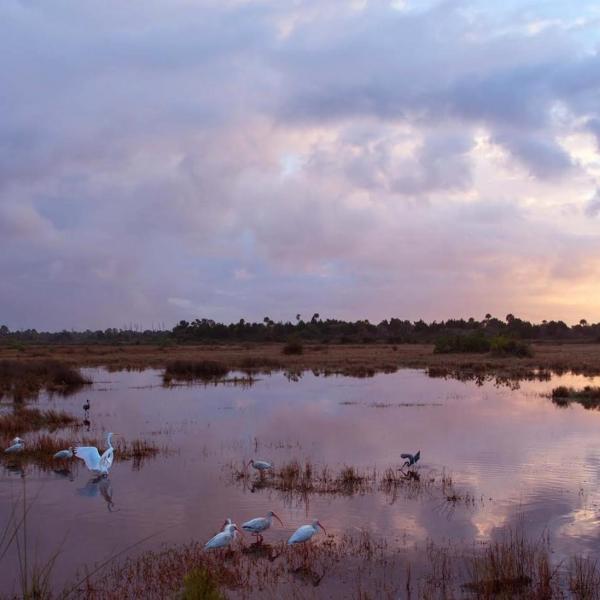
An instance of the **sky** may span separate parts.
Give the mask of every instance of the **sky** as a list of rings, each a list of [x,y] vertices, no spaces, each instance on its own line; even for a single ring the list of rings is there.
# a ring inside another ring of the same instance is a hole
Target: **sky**
[[[378,320],[394,316],[411,320],[513,314],[530,320],[600,321],[600,4],[586,1],[274,0],[102,0],[4,0],[0,5],[0,321],[11,328],[64,329],[173,325],[181,319],[208,318],[224,321],[275,319],[294,320],[295,315]]]

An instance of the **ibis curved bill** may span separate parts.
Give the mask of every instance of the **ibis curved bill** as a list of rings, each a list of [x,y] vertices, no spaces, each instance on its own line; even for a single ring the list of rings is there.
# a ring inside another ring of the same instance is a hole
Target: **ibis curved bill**
[[[273,468],[273,464],[267,461],[250,459],[247,466],[251,466],[262,474],[262,473]]]
[[[217,534],[206,543],[204,547],[205,550],[216,549],[224,548],[230,545],[235,539],[238,531],[239,531],[236,525],[232,523],[226,526],[225,529]]]
[[[319,520],[315,519],[310,525],[304,525],[298,528],[291,536],[288,541],[288,545],[293,545],[307,542],[317,533],[319,527],[327,534],[325,528],[320,524]]]
[[[269,511],[265,517],[258,517],[246,522],[242,525],[242,529],[257,536],[257,541],[262,542],[263,537],[261,534],[271,527],[273,517],[276,518],[283,527],[283,523],[281,520],[273,511]]]

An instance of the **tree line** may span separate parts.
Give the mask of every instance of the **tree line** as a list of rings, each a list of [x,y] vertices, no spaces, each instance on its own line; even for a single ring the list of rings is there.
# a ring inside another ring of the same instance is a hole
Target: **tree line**
[[[342,344],[389,343],[396,344],[434,342],[442,336],[478,333],[491,337],[501,335],[528,341],[577,341],[600,342],[600,323],[589,323],[584,319],[573,325],[568,325],[563,321],[545,321],[534,323],[509,314],[502,320],[487,313],[481,321],[474,318],[427,322],[422,320],[414,321],[392,318],[374,324],[367,320],[347,321],[336,319],[322,319],[317,312],[309,319],[304,320],[299,313],[293,321],[275,321],[268,317],[258,322],[252,322],[241,319],[237,322],[227,324],[204,318],[191,321],[182,320],[171,329],[113,328],[97,330],[46,332],[29,329],[12,331],[5,325],[0,326],[0,343],[79,344],[107,343],[141,344],[256,342],[287,342],[291,339],[306,342]]]

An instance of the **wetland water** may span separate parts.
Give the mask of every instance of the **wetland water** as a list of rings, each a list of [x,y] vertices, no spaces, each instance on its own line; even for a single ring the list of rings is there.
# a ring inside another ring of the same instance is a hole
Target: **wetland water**
[[[120,432],[126,439],[143,438],[169,450],[135,468],[133,462],[115,462],[108,480],[95,484],[81,462],[75,459],[70,477],[28,466],[22,471],[2,467],[0,482],[0,515],[6,516],[25,491],[32,504],[27,524],[29,550],[41,560],[60,549],[55,571],[57,585],[73,579],[74,574],[152,534],[160,532],[140,548],[147,549],[166,543],[209,539],[227,516],[239,523],[274,509],[286,526],[275,524],[265,535],[265,541],[285,540],[295,528],[316,516],[334,536],[363,529],[406,549],[430,540],[444,544],[448,539],[468,544],[493,537],[497,529],[521,521],[533,537],[548,532],[557,560],[575,553],[596,557],[600,548],[599,502],[600,412],[576,406],[557,408],[546,395],[556,385],[599,385],[600,379],[569,375],[553,377],[550,381],[523,381],[518,388],[434,378],[419,370],[403,370],[366,379],[304,375],[297,381],[290,381],[282,374],[263,376],[251,386],[195,385],[164,388],[159,371],[115,372],[88,370],[94,386],[68,398],[39,397],[39,408],[63,408],[83,416],[82,403],[90,398],[90,435],[100,436],[106,431]],[[350,496],[311,495],[307,503],[300,498],[286,498],[273,489],[255,489],[231,478],[231,463],[240,466],[251,458],[271,459],[277,466],[295,459],[338,470],[344,465],[382,470],[401,464],[400,453],[421,450],[420,472],[450,473],[456,489],[472,501],[451,503],[438,493],[390,496],[378,491]],[[0,574],[0,594],[17,590],[16,556],[6,556]]]

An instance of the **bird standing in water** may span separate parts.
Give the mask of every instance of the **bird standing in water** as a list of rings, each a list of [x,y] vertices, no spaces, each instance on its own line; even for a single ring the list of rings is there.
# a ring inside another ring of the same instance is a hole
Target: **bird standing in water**
[[[73,457],[74,455],[74,449],[75,448],[71,447],[70,448],[56,452],[54,455],[54,459],[69,459]]]
[[[237,525],[232,523],[227,525],[224,530],[217,534],[206,543],[204,547],[205,550],[215,549],[219,549],[224,548],[228,546],[235,540],[238,531]]]
[[[109,432],[107,435],[107,443],[108,447],[106,451],[101,455],[96,447],[75,447],[74,452],[75,456],[83,460],[90,471],[102,475],[107,475],[112,465],[114,456],[114,449],[112,445],[112,437],[120,434]]]
[[[304,525],[298,528],[291,536],[288,541],[288,545],[292,545],[304,543],[310,540],[318,531],[319,526],[323,530],[325,534],[327,533],[324,527],[320,523],[318,519],[314,519],[311,525]]]
[[[25,446],[25,443],[23,439],[17,436],[12,441],[10,446],[4,450],[5,453],[9,453],[13,454],[15,453],[19,453],[23,451]]]
[[[258,470],[261,477],[262,478],[265,472],[273,468],[273,464],[269,462],[261,460],[256,460],[252,459],[248,462],[247,466],[251,465],[254,469]]]
[[[257,543],[262,543],[263,539],[262,533],[271,527],[273,517],[277,519],[283,527],[283,524],[281,520],[273,511],[269,511],[266,517],[258,517],[246,522],[242,525],[242,529],[257,536]]]

